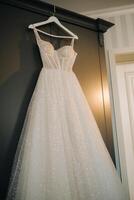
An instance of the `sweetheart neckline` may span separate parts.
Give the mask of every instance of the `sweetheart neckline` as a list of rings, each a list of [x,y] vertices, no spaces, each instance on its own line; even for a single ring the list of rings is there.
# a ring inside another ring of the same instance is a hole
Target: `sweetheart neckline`
[[[40,41],[46,43],[50,44],[52,47],[54,51],[58,51],[63,48],[67,47],[71,47],[75,54],[77,55],[77,53],[74,49],[73,46],[69,45],[65,45],[57,49],[55,49],[54,45],[49,41],[44,40],[40,38],[39,39]]]

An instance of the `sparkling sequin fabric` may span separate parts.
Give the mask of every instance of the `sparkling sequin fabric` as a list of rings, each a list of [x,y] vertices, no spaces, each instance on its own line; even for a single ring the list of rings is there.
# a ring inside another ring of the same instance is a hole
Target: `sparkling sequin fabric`
[[[72,69],[77,54],[74,50],[72,45],[66,45],[56,50],[51,43],[41,39],[35,27],[34,30],[36,39],[41,55],[43,66],[41,71],[33,94],[29,105],[15,157],[7,196],[6,200],[128,200],[125,196],[119,176],[117,174],[108,152],[103,141],[96,123],[79,83]]]

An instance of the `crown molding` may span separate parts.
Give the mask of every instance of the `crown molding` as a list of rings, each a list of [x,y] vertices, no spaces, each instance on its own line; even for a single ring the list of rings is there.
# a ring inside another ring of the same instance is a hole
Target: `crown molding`
[[[134,4],[130,4],[132,5],[121,6],[108,8],[104,9],[100,9],[91,11],[87,11],[80,13],[82,14],[93,18],[102,17],[109,17],[123,14],[130,13],[134,13]]]

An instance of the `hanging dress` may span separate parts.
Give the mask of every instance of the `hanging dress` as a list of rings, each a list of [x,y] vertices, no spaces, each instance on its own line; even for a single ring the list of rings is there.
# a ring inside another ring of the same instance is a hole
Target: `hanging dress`
[[[39,75],[37,83],[30,102],[28,108],[16,153],[11,175],[11,178],[6,200],[127,200],[123,188],[121,181],[117,173],[110,156],[104,143],[98,127],[76,76],[72,69],[77,55],[73,47],[73,38],[71,45],[66,45],[56,50],[51,43],[42,39],[41,38],[36,28],[33,28],[39,49],[43,65],[42,69]]]

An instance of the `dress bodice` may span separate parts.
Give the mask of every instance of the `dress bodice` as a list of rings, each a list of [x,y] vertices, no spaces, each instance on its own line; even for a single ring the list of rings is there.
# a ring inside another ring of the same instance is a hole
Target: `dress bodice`
[[[43,67],[47,68],[48,69],[58,69],[65,70],[69,71],[72,70],[73,64],[74,64],[77,53],[75,51],[72,44],[70,45],[66,45],[57,49],[55,49],[53,45],[49,42],[42,39],[41,38],[36,28],[34,26],[34,30],[33,28],[36,38],[36,39],[40,52],[43,65]]]

